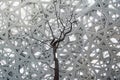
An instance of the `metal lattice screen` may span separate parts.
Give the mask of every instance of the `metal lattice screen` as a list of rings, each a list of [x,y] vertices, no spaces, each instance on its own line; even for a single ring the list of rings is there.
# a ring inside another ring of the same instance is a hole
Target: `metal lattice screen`
[[[60,80],[120,80],[120,0],[0,0],[0,80],[53,80],[54,74],[54,62],[52,52],[52,47],[51,49],[50,44],[52,37],[49,26],[51,24],[54,35],[57,39],[60,34],[61,30],[63,30],[65,25],[66,32],[69,28],[70,24],[69,20],[73,21],[75,20],[72,31],[65,38],[60,44],[57,51],[57,57],[59,61],[59,68]],[[50,22],[48,25],[46,21]]]

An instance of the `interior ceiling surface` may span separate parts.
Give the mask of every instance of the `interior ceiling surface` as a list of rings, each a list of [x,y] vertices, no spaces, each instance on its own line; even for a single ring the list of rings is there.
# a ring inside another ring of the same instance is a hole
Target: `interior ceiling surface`
[[[0,0],[0,80],[53,80],[54,74],[54,62],[52,53],[52,49],[50,44],[52,37],[51,31],[49,27],[51,24],[54,35],[57,39],[59,35],[60,37],[60,33],[64,28],[61,26],[65,26],[65,30],[69,29],[70,23],[68,22],[69,20],[74,21],[73,28],[70,34],[66,36],[63,42],[61,42],[57,50],[57,57],[59,61],[59,68],[60,80],[120,80],[120,0]],[[49,22],[49,24],[46,23]]]

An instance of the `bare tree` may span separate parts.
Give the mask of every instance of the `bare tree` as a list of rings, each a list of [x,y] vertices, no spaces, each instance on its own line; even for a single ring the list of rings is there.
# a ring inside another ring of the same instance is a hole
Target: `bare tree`
[[[77,24],[77,20],[75,18],[76,15],[74,14],[75,8],[76,7],[72,7],[71,8],[72,4],[67,5],[60,1],[53,1],[52,6],[49,7],[52,9],[53,9],[52,14],[54,17],[52,22],[50,22],[50,18],[48,17],[50,17],[50,13],[49,9],[45,10],[49,12],[47,13],[43,10],[41,11],[43,15],[44,19],[46,19],[45,21],[45,25],[48,26],[48,27],[50,31],[51,32],[47,32],[50,34],[50,41],[49,38],[47,41],[49,41],[51,42],[47,44],[50,44],[50,46],[53,50],[53,53],[54,63],[55,61],[54,66],[55,64],[54,71],[54,80],[59,80],[59,57],[58,59],[57,54],[58,56],[57,51],[61,42],[64,41],[64,40],[66,37],[67,36],[71,33],[73,29],[73,25]],[[65,14],[65,13],[67,13],[66,18],[65,16],[61,16]],[[65,12],[62,14],[62,13],[60,10],[62,10]],[[45,41],[41,41],[41,42],[45,43]],[[68,12],[66,11],[67,9],[68,11]],[[34,39],[36,39],[35,37]],[[41,40],[37,40],[39,41]]]

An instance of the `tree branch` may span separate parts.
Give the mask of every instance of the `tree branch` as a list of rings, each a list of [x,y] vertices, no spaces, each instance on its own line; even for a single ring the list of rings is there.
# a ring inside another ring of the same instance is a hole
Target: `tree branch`
[[[49,27],[53,38],[56,38],[54,36],[53,31],[49,22],[48,20],[47,22]]]
[[[52,40],[48,40],[42,41],[34,37],[33,38],[33,33],[31,36],[28,34],[26,35],[33,39],[42,43],[47,45],[51,47],[52,46],[46,43],[47,41],[51,41]]]

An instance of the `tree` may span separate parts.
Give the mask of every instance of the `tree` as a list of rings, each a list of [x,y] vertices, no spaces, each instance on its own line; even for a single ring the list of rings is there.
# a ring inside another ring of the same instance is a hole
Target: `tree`
[[[45,24],[46,27],[49,28],[48,34],[51,34],[48,37],[50,38],[46,41],[50,41],[50,46],[53,50],[53,53],[54,63],[55,61],[54,66],[55,64],[54,71],[54,80],[59,80],[59,61],[57,55],[57,51],[60,44],[66,37],[67,36],[71,33],[73,29],[73,25],[77,24],[77,20],[75,18],[76,14],[74,14],[75,8],[76,7],[72,7],[71,8],[72,4],[69,4],[67,5],[63,3],[60,2],[62,1],[53,1],[53,5],[49,7],[54,10],[52,11],[53,12],[49,11],[49,9],[45,10],[43,10],[41,12],[43,15],[44,20]],[[52,20],[54,20],[50,22],[51,18],[50,14],[53,15]],[[63,14],[67,13],[67,15],[66,16]],[[60,11],[63,10],[63,13]],[[41,42],[45,43],[44,41]],[[34,39],[36,39],[35,37]],[[39,39],[38,41],[40,41]]]

